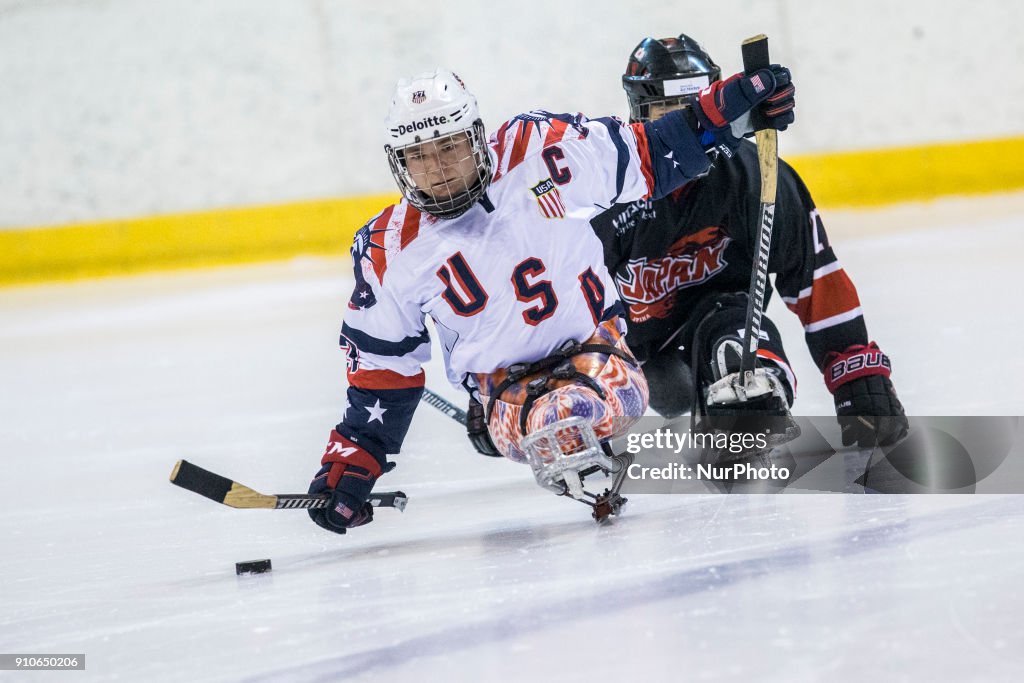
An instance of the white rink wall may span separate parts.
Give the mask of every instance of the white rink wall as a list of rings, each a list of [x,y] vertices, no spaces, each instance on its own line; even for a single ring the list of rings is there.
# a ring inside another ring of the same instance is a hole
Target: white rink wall
[[[785,155],[1024,135],[1023,4],[1007,0],[826,3],[806,0],[624,3],[607,0],[550,3],[449,1],[367,3],[339,0],[0,0],[0,227],[21,227],[393,191],[379,132],[392,85],[398,77],[444,65],[456,69],[478,96],[488,127],[524,109],[581,110],[590,115],[627,114],[619,79],[631,48],[645,35],[663,37],[685,31],[699,40],[728,74],[740,68],[739,42],[760,31],[769,35],[773,59],[793,67],[798,90],[798,124],[780,138]]]

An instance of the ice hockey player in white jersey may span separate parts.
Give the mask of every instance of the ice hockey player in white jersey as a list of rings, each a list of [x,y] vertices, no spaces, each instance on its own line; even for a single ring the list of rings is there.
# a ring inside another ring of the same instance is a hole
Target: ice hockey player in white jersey
[[[309,511],[315,523],[337,534],[373,520],[368,497],[377,479],[394,466],[386,457],[399,452],[424,386],[423,366],[431,353],[425,318],[430,315],[439,335],[449,382],[472,393],[481,403],[492,440],[504,456],[524,462],[524,438],[549,425],[573,416],[582,418],[599,440],[607,440],[632,424],[646,410],[648,398],[645,380],[623,339],[623,310],[589,219],[614,204],[664,196],[710,169],[708,153],[724,139],[752,134],[745,114],[789,79],[788,70],[777,66],[729,81],[729,87],[706,91],[706,110],[717,113],[713,120],[680,110],[653,121],[628,125],[615,118],[531,111],[508,120],[487,140],[476,100],[454,72],[442,70],[398,82],[386,121],[387,157],[404,199],[382,211],[357,232],[352,249],[356,282],[339,339],[348,359],[348,405],[342,421],[334,427],[309,492],[332,494],[327,509]]]

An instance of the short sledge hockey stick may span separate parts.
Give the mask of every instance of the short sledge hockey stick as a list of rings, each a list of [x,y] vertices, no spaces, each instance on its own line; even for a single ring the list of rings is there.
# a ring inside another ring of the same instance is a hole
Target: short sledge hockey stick
[[[466,411],[460,408],[429,389],[424,388],[421,400],[437,409],[460,424],[465,426],[467,422],[467,418]]]
[[[170,476],[171,483],[225,505],[241,509],[315,509],[327,507],[329,498],[328,494],[262,494],[244,485],[199,467],[185,460],[178,460]],[[393,507],[403,512],[409,499],[402,491],[371,493],[368,500],[375,507]]]
[[[740,376],[745,387],[752,381],[756,353],[759,345],[768,273],[770,251],[776,199],[778,163],[777,146],[777,131],[773,129],[762,129],[755,132],[761,184],[759,220],[755,242],[758,250],[757,258],[751,275],[744,335],[745,345],[741,359]],[[742,42],[744,73],[751,74],[770,65],[767,38],[763,33]]]

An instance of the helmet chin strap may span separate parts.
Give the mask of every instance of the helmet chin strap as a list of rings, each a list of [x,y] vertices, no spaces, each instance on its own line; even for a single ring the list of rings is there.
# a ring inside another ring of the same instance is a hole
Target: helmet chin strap
[[[441,219],[451,219],[459,217],[471,208],[483,193],[479,188],[482,184],[478,178],[476,183],[466,191],[452,196],[448,199],[439,201],[420,190],[416,190],[422,197],[422,211]]]

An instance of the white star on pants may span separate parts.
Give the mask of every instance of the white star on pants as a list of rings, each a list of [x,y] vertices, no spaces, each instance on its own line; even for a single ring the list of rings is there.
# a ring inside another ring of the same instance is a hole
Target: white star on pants
[[[379,399],[378,398],[374,406],[366,408],[370,415],[367,421],[368,423],[376,420],[383,424],[383,415],[387,409],[381,407]]]
[[[680,164],[673,158],[675,152],[671,151],[667,154],[663,156],[668,159],[671,160],[673,164],[673,168],[677,168]]]

